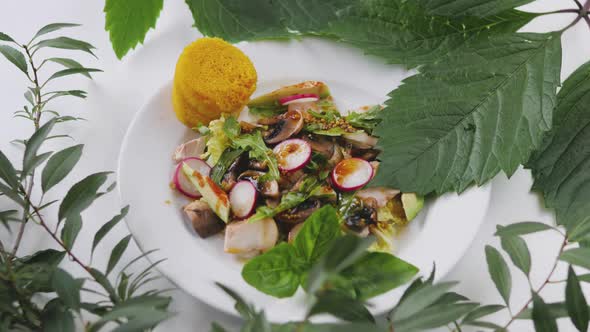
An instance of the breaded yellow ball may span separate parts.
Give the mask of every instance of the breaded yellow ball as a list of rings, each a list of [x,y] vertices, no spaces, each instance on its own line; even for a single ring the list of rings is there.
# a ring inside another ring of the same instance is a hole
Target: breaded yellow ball
[[[175,112],[179,120],[188,126],[194,127],[200,124],[207,125],[211,120],[219,118],[223,113],[234,114],[238,113],[246,104],[256,87],[257,73],[251,61],[241,50],[219,38],[201,38],[186,47],[180,56],[176,66],[172,99]]]

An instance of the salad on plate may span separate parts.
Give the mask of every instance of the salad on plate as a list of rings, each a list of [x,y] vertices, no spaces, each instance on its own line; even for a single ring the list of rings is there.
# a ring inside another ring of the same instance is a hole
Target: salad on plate
[[[403,193],[393,188],[368,186],[379,168],[379,154],[378,137],[373,136],[373,130],[379,122],[380,105],[366,106],[347,112],[338,109],[327,85],[316,81],[307,81],[284,87],[250,100],[240,115],[225,114],[206,125],[197,125],[195,137],[178,146],[172,155],[175,163],[171,186],[191,201],[183,209],[187,221],[201,238],[224,235],[224,252],[245,257],[252,257],[265,252],[283,242],[293,242],[308,217],[326,205],[331,205],[339,214],[341,233],[351,233],[363,237],[373,235],[377,240],[371,250],[390,252],[394,250],[395,237],[422,209],[425,200],[413,193]]]

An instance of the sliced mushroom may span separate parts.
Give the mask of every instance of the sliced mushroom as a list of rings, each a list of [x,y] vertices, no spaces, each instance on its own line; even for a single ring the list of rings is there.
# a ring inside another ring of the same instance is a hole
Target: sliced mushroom
[[[213,211],[206,202],[197,200],[184,207],[184,211],[191,223],[193,228],[201,238],[206,238],[222,231],[225,227],[225,223],[215,215]]]
[[[272,218],[268,218],[254,222],[250,222],[247,220],[233,222],[227,225],[225,234],[224,251],[228,253],[246,255],[256,254],[267,251],[273,247],[278,240],[279,235],[278,228],[275,222]]]
[[[265,173],[258,171],[248,170],[239,175],[238,180],[246,180],[251,182],[263,196],[271,198],[278,198],[279,194],[279,186],[277,181],[275,180],[260,182],[259,178],[265,174]]]
[[[331,158],[335,151],[336,144],[330,139],[320,136],[313,135],[309,134],[310,135],[305,135],[301,138],[306,141],[314,152],[321,154],[327,158]]]
[[[344,134],[343,137],[347,142],[351,143],[353,147],[360,149],[371,149],[377,144],[378,138],[370,135],[363,131],[356,131],[358,132]]]
[[[266,161],[262,161],[254,160],[253,159],[249,161],[248,165],[248,169],[250,169],[258,171],[266,171],[268,170],[268,166]]]
[[[285,140],[294,135],[298,134],[303,127],[304,121],[302,113],[299,111],[288,111],[280,116],[281,118],[276,124],[272,125],[266,133],[264,139],[266,143],[271,144],[275,144]]]
[[[300,223],[304,221],[314,212],[322,206],[320,200],[310,199],[293,208],[283,212],[277,215],[276,218],[279,222],[290,224],[296,224]]]
[[[292,189],[293,187],[305,174],[302,169],[297,171],[287,173],[280,177],[279,182],[278,182],[280,190],[287,191]]]
[[[368,227],[373,224],[377,223],[377,214],[375,209],[365,204],[364,206],[354,211],[348,215],[345,219],[344,223],[348,229],[359,234],[364,236],[368,235]]]
[[[363,159],[368,161],[372,161],[376,159],[380,153],[380,151],[376,149],[353,149],[351,152],[352,156],[355,157]]]
[[[361,190],[356,193],[356,196],[360,199],[365,203],[370,200],[374,200],[378,207],[386,207],[387,203],[400,193],[400,190],[383,187],[373,187]]]
[[[173,159],[175,163],[178,163],[184,159],[190,157],[195,157],[199,158],[203,153],[206,147],[206,141],[204,137],[202,137],[195,139],[191,140],[180,145],[176,148],[173,155]]]
[[[230,191],[237,182],[239,173],[245,168],[247,159],[243,153],[237,158],[232,163],[226,172],[223,176],[221,180],[221,188],[226,192]]]

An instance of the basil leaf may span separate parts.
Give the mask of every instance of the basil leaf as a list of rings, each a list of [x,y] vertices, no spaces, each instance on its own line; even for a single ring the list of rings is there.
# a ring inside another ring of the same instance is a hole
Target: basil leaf
[[[493,247],[488,245],[485,247],[486,259],[489,273],[498,291],[504,300],[504,301],[509,306],[509,301],[512,285],[511,274],[508,266],[501,254]]]
[[[410,281],[418,273],[418,268],[388,253],[376,252],[372,252],[366,254],[348,268],[344,269],[341,273],[343,277],[348,279],[356,292],[359,299],[368,299],[400,286]]]
[[[298,256],[303,258],[309,263],[313,264],[325,252],[332,242],[340,233],[340,225],[338,216],[335,209],[331,205],[326,205],[312,214],[304,223],[293,243]]]
[[[526,167],[531,169],[534,179],[533,189],[542,192],[547,206],[556,210],[558,224],[564,225],[570,230],[578,223],[583,221],[590,213],[590,206],[585,198],[590,194],[590,184],[587,180],[590,176],[590,167],[588,167],[588,161],[590,157],[590,147],[587,143],[590,139],[590,132],[587,128],[590,123],[590,110],[587,106],[590,102],[590,61],[579,68],[566,79],[557,97],[557,104],[554,116],[553,129],[545,138],[543,146],[539,151],[532,156]]]
[[[389,94],[390,98],[386,103],[387,107],[380,114],[383,119],[374,132],[379,138],[379,148],[387,153],[380,156],[380,170],[373,180],[372,185],[398,188],[403,192],[416,192],[423,195],[433,192],[462,191],[473,183],[483,184],[502,170],[510,176],[522,162],[527,161],[532,151],[540,146],[543,134],[550,129],[561,64],[561,46],[559,34],[505,34],[468,42],[439,62],[421,67],[420,74],[404,80],[404,84]],[[523,103],[523,99],[544,101],[537,103]]]
[[[301,262],[297,258],[295,249],[290,245],[286,243],[281,243],[262,255],[256,257],[246,263],[242,270],[242,276],[247,283],[264,293],[280,298],[291,297],[300,285],[300,274],[303,269]]]

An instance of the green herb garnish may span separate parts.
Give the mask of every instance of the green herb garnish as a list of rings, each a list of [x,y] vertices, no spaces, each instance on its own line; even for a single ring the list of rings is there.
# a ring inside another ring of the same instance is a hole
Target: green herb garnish
[[[222,180],[223,176],[234,161],[244,152],[242,149],[238,149],[228,148],[222,154],[218,161],[212,169],[210,176],[213,181],[219,185],[220,185]]]

